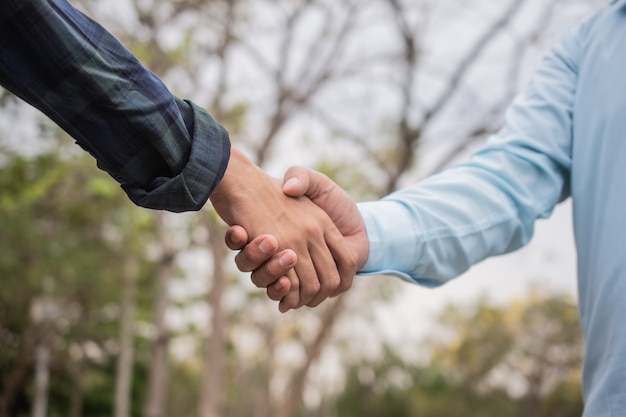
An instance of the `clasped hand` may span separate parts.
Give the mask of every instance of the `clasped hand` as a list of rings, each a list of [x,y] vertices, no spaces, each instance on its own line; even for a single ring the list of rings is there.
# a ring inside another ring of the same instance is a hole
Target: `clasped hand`
[[[226,235],[226,244],[230,249],[240,250],[235,259],[238,268],[243,272],[251,272],[252,281],[258,288],[266,288],[268,297],[279,302],[279,310],[283,312],[306,305],[312,307],[317,306],[327,298],[338,295],[351,287],[354,275],[367,259],[368,243],[362,219],[352,198],[323,174],[300,167],[291,168],[285,175],[282,186],[279,181],[268,177],[257,168],[253,166],[258,171],[249,188],[250,193],[237,193],[242,196],[247,196],[236,202],[231,198],[220,202],[219,193],[212,201],[221,217],[231,226]],[[260,190],[265,190],[266,194],[256,197],[261,199],[249,205]]]

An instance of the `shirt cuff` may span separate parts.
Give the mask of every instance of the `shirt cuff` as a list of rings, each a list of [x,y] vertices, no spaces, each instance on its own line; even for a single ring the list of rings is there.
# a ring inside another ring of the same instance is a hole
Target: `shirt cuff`
[[[153,180],[150,189],[141,188],[136,184],[121,184],[124,190],[135,204],[147,208],[177,212],[200,210],[204,206],[212,192],[224,175],[230,156],[230,141],[228,133],[207,111],[192,102],[179,100],[179,105],[190,130],[192,139],[191,148],[187,163],[180,173],[170,178],[160,177]]]
[[[369,244],[369,251],[367,259],[361,270],[357,271],[357,275],[390,275],[398,277],[406,281],[428,287],[434,287],[442,285],[440,281],[429,279],[417,278],[416,273],[419,267],[421,254],[419,234],[415,227],[417,223],[410,211],[400,203],[396,201],[378,200],[380,201],[359,203],[357,205],[363,219]]]

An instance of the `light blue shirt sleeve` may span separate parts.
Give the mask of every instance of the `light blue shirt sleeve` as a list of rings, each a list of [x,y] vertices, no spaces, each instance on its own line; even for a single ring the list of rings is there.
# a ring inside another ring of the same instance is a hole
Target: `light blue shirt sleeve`
[[[396,192],[379,201],[359,204],[370,244],[369,258],[360,273],[391,273],[421,285],[437,286],[456,276],[484,258],[514,250],[531,240],[535,219],[548,216],[559,201],[571,195],[577,256],[578,298],[581,323],[585,344],[582,385],[585,417],[626,416],[626,302],[626,243],[626,78],[626,0],[617,0],[591,16],[553,48],[535,74],[527,91],[515,102],[507,113],[504,128],[467,162],[451,168],[414,186]]]
[[[489,256],[506,253],[522,246],[532,238],[535,219],[549,216],[556,204],[569,196],[572,140],[572,112],[577,80],[577,59],[579,51],[577,32],[571,31],[550,51],[535,74],[526,92],[513,103],[506,115],[505,126],[466,162],[450,168],[417,184],[393,193],[379,201],[358,204],[364,221],[369,241],[369,256],[359,274],[392,274],[425,286],[437,286],[461,274],[474,264]]]

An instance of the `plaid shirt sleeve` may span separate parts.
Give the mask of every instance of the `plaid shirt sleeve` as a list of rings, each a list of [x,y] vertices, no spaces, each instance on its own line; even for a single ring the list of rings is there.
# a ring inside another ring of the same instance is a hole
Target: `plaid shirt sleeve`
[[[157,77],[141,65],[135,57],[102,27],[75,9],[65,0],[3,0],[0,10],[0,84],[44,113],[73,137],[80,146],[96,158],[99,166],[117,180],[133,202],[140,206],[177,212],[200,209],[224,174],[230,155],[230,143],[227,131],[203,109],[193,103],[174,97]]]

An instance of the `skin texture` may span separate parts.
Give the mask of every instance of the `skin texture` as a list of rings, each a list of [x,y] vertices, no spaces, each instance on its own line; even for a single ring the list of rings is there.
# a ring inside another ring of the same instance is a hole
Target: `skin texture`
[[[349,289],[356,271],[362,267],[367,259],[369,246],[364,225],[354,200],[342,189],[323,174],[301,167],[292,167],[285,173],[282,190],[285,194],[294,198],[307,197],[329,216],[343,237],[344,248],[349,252],[348,258],[354,263],[350,273],[341,274],[341,281],[334,291],[330,292],[328,296],[335,296]],[[296,261],[296,269],[300,262],[300,258],[294,259],[295,253],[289,249],[279,250],[281,238],[274,235],[264,235],[252,240],[248,239],[249,230],[243,225],[234,225],[227,231],[226,242],[229,248],[240,251],[235,258],[239,269],[245,272],[252,271],[253,281],[265,286],[269,298],[282,302],[291,295],[293,279],[288,278],[292,272],[290,266]],[[292,246],[282,244],[283,248]]]
[[[255,286],[266,288],[273,284],[267,295],[274,299],[280,294],[279,310],[283,312],[306,305],[314,307],[330,296],[344,289],[346,280],[351,280],[356,270],[356,258],[344,241],[344,237],[325,212],[306,197],[288,197],[282,192],[280,180],[270,177],[245,157],[240,151],[233,149],[226,173],[212,194],[211,201],[219,216],[229,225],[240,225],[246,232],[242,238],[237,232],[234,240],[239,245],[248,242],[250,236],[256,250],[237,255],[237,267],[244,272],[253,271],[251,278]],[[260,268],[254,260],[261,257],[272,262]],[[227,245],[233,249],[233,242],[227,239]]]

